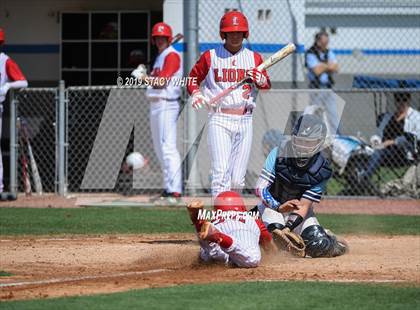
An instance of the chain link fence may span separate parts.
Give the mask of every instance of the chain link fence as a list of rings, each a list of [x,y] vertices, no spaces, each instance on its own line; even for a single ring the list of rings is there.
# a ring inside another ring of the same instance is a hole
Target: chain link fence
[[[56,122],[57,116],[58,88],[30,88],[14,92],[15,96],[14,100],[17,104],[17,136],[18,148],[17,182],[18,190],[22,192],[28,191],[30,187],[35,193],[36,187],[36,175],[34,175],[34,162],[38,171],[43,192],[55,192],[57,183],[56,148],[57,142],[56,138],[57,134]],[[33,155],[33,162],[31,162]]]
[[[275,108],[260,98],[254,113],[254,130],[252,156],[248,167],[246,187],[252,189],[263,164],[263,150],[284,134],[284,129],[278,122],[284,113],[289,114],[285,120],[288,129],[304,108],[298,104],[312,104],[306,89],[332,89],[336,98],[331,101],[323,99],[324,111],[320,116],[327,117],[329,106],[335,106],[340,98],[344,105],[343,114],[337,115],[339,127],[325,155],[333,162],[335,174],[327,189],[329,195],[405,195],[419,197],[419,174],[414,168],[418,166],[418,139],[420,135],[418,128],[411,128],[408,133],[406,123],[420,123],[419,116],[412,113],[409,121],[401,107],[405,102],[413,108],[419,111],[420,65],[420,41],[412,39],[420,36],[420,3],[416,1],[385,0],[381,1],[301,0],[250,1],[242,0],[199,0],[199,31],[200,53],[222,43],[219,32],[219,20],[227,11],[240,11],[247,17],[249,24],[249,38],[244,42],[245,46],[261,54],[266,58],[288,43],[293,42],[297,47],[296,53],[268,70],[272,83],[272,95]],[[321,82],[315,83],[314,66],[322,63],[337,62],[339,72],[329,74],[334,82]],[[299,88],[298,94],[292,95],[286,91],[275,92],[276,90]],[[318,33],[326,33],[328,44],[323,46]],[[207,175],[201,178],[203,184],[209,185]],[[201,175],[205,171],[207,167],[199,170]],[[400,185],[405,176],[405,185]],[[322,91],[314,96],[322,96]],[[278,111],[280,104],[282,111]]]
[[[237,0],[199,0],[199,32],[200,52],[222,42],[219,35],[219,21],[224,13],[231,10],[241,11],[247,17],[249,24],[249,37],[246,43],[250,48],[266,57],[291,41],[298,46],[296,55],[269,70],[275,88],[289,86],[291,82],[296,82],[299,88],[308,88],[308,71],[305,65],[305,53],[315,42],[315,34],[324,30],[329,36],[328,47],[334,54],[339,66],[339,72],[333,76],[335,83],[334,88],[347,89],[360,84],[353,78],[357,76],[370,76],[383,78],[402,79],[418,78],[420,70],[420,42],[414,38],[420,37],[420,3],[415,0],[384,0],[380,1],[344,0],[271,0],[259,1]],[[373,87],[384,86],[373,81]],[[368,80],[365,86],[370,86]]]
[[[149,118],[149,105],[142,89],[122,89],[105,87],[70,87],[65,90],[67,102],[67,159],[66,164],[67,187],[69,192],[116,192],[124,194],[154,193],[162,190],[162,175],[160,166],[155,154],[151,137]],[[415,109],[420,110],[420,90],[414,90],[343,90],[335,92],[336,100],[343,105],[340,128],[342,132],[324,152],[331,161],[334,169],[334,175],[327,188],[327,195],[361,196],[374,195],[390,196],[403,194],[418,198],[419,179],[404,180],[403,175],[418,165],[418,142],[412,141],[413,149],[398,149],[377,167],[369,178],[361,179],[360,174],[366,171],[375,153],[382,152],[383,145],[373,145],[371,140],[384,118],[395,113],[395,103],[404,94],[410,94],[410,104]],[[32,190],[35,186],[29,159],[27,144],[20,128],[25,124],[35,160],[38,166],[44,192],[56,192],[58,159],[57,148],[57,104],[58,88],[45,89],[28,89],[16,92],[15,98],[18,102],[18,179],[19,191],[24,192],[24,169],[28,172]],[[254,114],[254,128],[252,149],[246,177],[246,192],[252,193],[266,157],[271,149],[278,145],[291,125],[291,119],[299,116],[302,107],[310,101],[311,90],[279,90],[259,96]],[[199,184],[195,184],[196,188],[205,192],[209,191],[211,180],[207,142],[206,113],[197,113],[198,124],[204,128],[195,159],[199,176]],[[143,154],[149,165],[133,175],[123,171],[122,165],[127,154],[135,150]],[[178,122],[178,149],[183,160],[192,145],[185,140],[187,124],[185,113],[181,113]],[[387,131],[399,130],[397,124],[393,124]],[[27,158],[27,166],[25,169],[23,157]],[[188,184],[187,175],[184,175],[184,182]],[[280,128],[280,122],[288,125]],[[358,114],[364,108],[364,114]],[[301,105],[296,108],[296,101]]]
[[[246,191],[252,193],[266,156],[302,111],[302,104],[310,105],[311,88],[305,51],[313,45],[316,32],[325,31],[330,39],[328,47],[334,54],[340,70],[333,76],[335,83],[332,87],[335,100],[343,103],[339,134],[331,141],[331,147],[324,151],[334,166],[334,175],[327,188],[327,195],[408,195],[417,198],[419,194],[418,143],[416,135],[408,135],[405,127],[407,115],[397,111],[398,104],[405,101],[415,110],[420,110],[420,41],[414,38],[420,37],[420,4],[414,0],[353,1],[287,0],[248,1],[244,0],[199,0],[198,33],[200,53],[221,43],[218,29],[221,16],[229,10],[240,10],[248,17],[250,33],[245,45],[267,57],[289,42],[295,42],[298,51],[268,71],[274,88],[267,97],[259,96],[254,114],[254,133],[252,150],[246,178]],[[66,146],[65,166],[68,192],[115,192],[130,194],[162,191],[162,172],[153,148],[149,117],[149,104],[142,89],[121,89],[109,86],[71,87],[64,90],[66,102]],[[28,89],[15,93],[15,99],[19,102],[18,115],[27,125],[35,159],[38,164],[44,191],[57,191],[57,108],[58,88],[45,89]],[[188,176],[184,173],[184,184],[206,191],[210,188],[210,166],[207,145],[207,133],[204,127],[195,159],[198,173],[198,184],[188,184]],[[132,151],[140,151],[148,161],[148,166],[133,175],[125,173],[122,168],[125,156]],[[187,141],[188,120],[182,112],[178,120],[177,141],[182,160],[186,157],[193,141]],[[207,113],[196,113],[197,133],[206,121]],[[19,190],[23,192],[22,167],[19,163]],[[400,136],[407,140],[409,147],[399,148]],[[27,155],[27,150],[22,148],[22,139],[18,139],[20,151]],[[278,121],[282,117],[286,124],[285,128],[278,126]],[[373,173],[364,174],[370,166],[375,165]],[[382,135],[379,140],[370,138],[378,134]],[[413,119],[411,124],[419,124],[420,120]],[[418,126],[410,131],[419,131]],[[187,102],[184,97],[181,106]]]
[[[72,192],[112,191],[128,194],[162,191],[162,171],[154,150],[150,128],[149,113],[149,103],[145,96],[145,89],[124,89],[108,86],[102,87],[71,87],[67,89],[68,110],[68,189]],[[134,151],[140,152],[144,156],[148,163],[141,172],[135,171],[133,175],[124,171],[123,162],[127,155]],[[181,152],[183,148],[183,116],[178,119],[178,148]]]
[[[420,110],[420,90],[409,90],[343,90],[334,92],[335,101],[341,106],[340,134],[332,137],[328,147],[324,149],[323,153],[331,162],[334,173],[327,187],[327,195],[336,196],[397,196],[404,195],[412,197],[419,197],[420,177],[419,171],[415,171],[419,161],[419,143],[414,135],[402,132],[401,123],[389,122],[385,130],[385,135],[395,136],[392,140],[404,139],[407,143],[401,146],[393,145],[386,146],[386,138],[376,144],[371,139],[378,134],[378,129],[385,118],[394,117],[396,101],[404,94],[410,96],[410,104],[415,110]],[[250,159],[247,168],[245,191],[251,194],[254,192],[256,182],[260,174],[266,158],[271,150],[281,144],[288,136],[293,123],[310,103],[313,90],[302,90],[297,91],[289,90],[275,90],[259,95],[256,108],[253,114],[253,140]],[[199,188],[209,189],[211,183],[210,172],[209,152],[205,137],[199,145],[197,165],[200,183]],[[205,121],[205,116],[201,115],[199,121],[201,127]],[[415,121],[420,125],[420,114]],[[205,127],[203,137],[207,136],[207,131]],[[405,185],[401,184],[405,176]],[[360,110],[364,111],[361,115]]]

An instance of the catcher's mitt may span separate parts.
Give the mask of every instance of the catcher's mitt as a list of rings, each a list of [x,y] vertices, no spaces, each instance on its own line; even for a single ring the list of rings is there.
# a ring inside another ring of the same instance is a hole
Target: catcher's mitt
[[[281,230],[279,229],[275,229],[272,231],[273,239],[275,243],[280,249],[285,250],[298,257],[305,257],[305,245],[304,241],[301,236],[298,235],[293,232],[291,232],[289,228],[285,228]]]

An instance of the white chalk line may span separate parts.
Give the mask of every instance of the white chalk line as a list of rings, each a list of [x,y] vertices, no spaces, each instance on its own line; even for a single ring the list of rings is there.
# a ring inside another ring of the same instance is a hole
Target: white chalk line
[[[170,240],[175,240],[173,239],[164,239],[166,238],[158,239],[154,239],[148,240],[139,238],[137,241],[135,235],[130,236],[129,234],[125,236],[109,237],[110,236],[100,237],[84,237],[76,238],[78,237],[70,238],[53,238],[55,237],[50,238],[46,238],[16,239],[0,239],[0,243],[3,242],[7,243],[8,242],[45,242],[52,241],[50,242],[63,241],[71,242],[74,241],[108,241],[112,242],[119,241],[126,241],[126,240],[139,242],[140,243],[145,243],[165,241]],[[191,241],[195,239],[184,238],[186,239],[175,239],[181,241]]]
[[[95,275],[75,277],[58,278],[45,280],[33,281],[18,282],[10,283],[0,283],[0,288],[15,287],[21,286],[38,285],[52,284],[73,282],[91,280],[101,279],[108,278],[115,278],[119,277],[132,276],[150,274],[162,272],[169,272],[174,270],[166,269],[152,269],[152,270],[133,272],[129,272],[113,274],[105,275]]]
[[[151,270],[137,272],[130,272],[107,275],[87,276],[76,277],[60,278],[46,280],[32,281],[9,283],[0,284],[0,288],[16,287],[21,286],[39,285],[43,285],[74,282],[81,281],[120,277],[150,274],[161,272],[169,272],[174,270],[166,269],[155,269]],[[249,282],[293,282],[297,281],[312,282],[319,282],[342,283],[408,283],[411,282],[407,280],[395,279],[329,279],[297,279],[293,280],[289,279],[285,280],[279,279],[250,279],[244,281]]]
[[[90,240],[94,241],[101,240],[106,240],[106,238],[96,237],[84,237],[80,238],[42,238],[22,239],[0,239],[0,242],[30,242],[49,241],[85,241]],[[117,240],[118,238],[114,239],[111,240]]]

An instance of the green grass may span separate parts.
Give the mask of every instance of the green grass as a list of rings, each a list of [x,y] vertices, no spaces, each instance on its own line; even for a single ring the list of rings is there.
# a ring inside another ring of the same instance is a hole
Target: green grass
[[[346,215],[326,214],[322,214],[317,217],[322,225],[336,233],[343,234],[375,234],[398,235],[420,235],[420,216],[385,215]]]
[[[402,176],[407,171],[407,167],[396,168],[392,169],[383,167],[378,170],[378,171],[372,178],[372,182],[377,186],[387,183],[392,180],[398,179],[398,176]],[[340,195],[340,192],[345,189],[344,185],[339,182],[334,178],[331,178],[327,184],[327,193],[332,196],[336,195]]]
[[[343,284],[320,282],[249,282],[246,283],[237,283],[185,286],[137,290],[121,293],[80,297],[71,297],[55,299],[23,301],[17,301],[2,303],[2,309],[76,309],[169,309],[173,310],[180,309],[236,309],[314,309],[333,310],[394,309],[418,309],[420,305],[420,289],[415,287],[406,287],[386,285],[352,284]]]
[[[92,208],[70,209],[46,209],[24,208],[0,208],[0,235],[11,235],[32,234],[36,235],[63,234],[89,234],[118,233],[122,234],[129,233],[159,233],[182,232],[190,232],[192,228],[190,224],[189,218],[185,209],[163,210],[146,210],[139,208],[129,208],[120,207],[116,208]]]
[[[53,235],[76,234],[119,234],[194,232],[185,209],[163,210],[135,208],[118,208],[97,208],[63,209],[10,208],[0,208],[0,235]],[[420,216],[380,215],[344,215],[322,214],[317,217],[324,226],[339,234],[381,234],[396,235],[407,234],[420,235]]]
[[[10,276],[14,275],[10,273],[2,270],[0,270],[0,277]]]

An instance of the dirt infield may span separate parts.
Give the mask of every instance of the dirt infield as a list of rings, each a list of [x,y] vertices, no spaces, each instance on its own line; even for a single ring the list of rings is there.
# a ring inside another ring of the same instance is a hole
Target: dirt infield
[[[54,195],[46,195],[40,196],[35,195],[27,197],[20,195],[17,201],[0,202],[0,207],[18,207],[41,208],[79,208],[88,205],[97,205],[118,206],[126,205],[133,206],[150,205],[149,201],[150,197],[145,195],[128,197],[115,194],[87,194],[75,195],[65,198]],[[373,197],[371,198],[356,198],[358,199],[346,198],[342,199],[338,198],[327,198],[322,200],[320,204],[315,207],[317,213],[356,214],[390,214],[413,215],[420,215],[420,201],[413,199],[381,199]],[[249,209],[258,204],[258,199],[254,197],[244,198]],[[193,197],[201,199],[208,205],[210,205],[210,197]],[[192,197],[184,197],[184,202],[187,203],[193,199]]]
[[[264,255],[260,268],[252,269],[227,268],[219,265],[203,265],[198,262],[198,244],[192,234],[158,235],[73,237],[63,238],[5,238],[0,241],[0,250],[2,254],[0,269],[10,272],[14,276],[0,277],[0,299],[23,299],[116,292],[136,288],[158,287],[192,283],[209,283],[229,281],[272,280],[320,280],[354,282],[408,282],[420,285],[420,236],[410,236],[389,237],[383,236],[345,236],[351,247],[351,252],[343,257],[324,259],[297,258],[281,253],[271,256]]]

